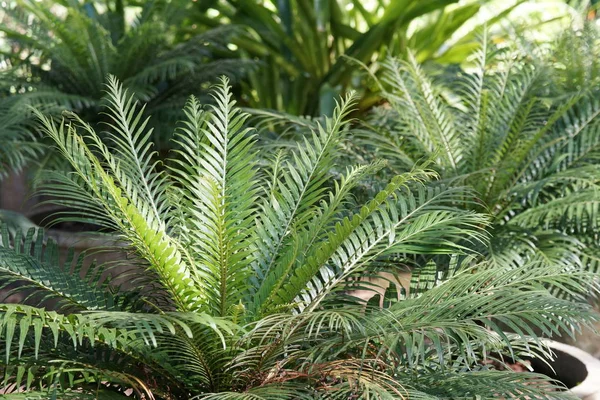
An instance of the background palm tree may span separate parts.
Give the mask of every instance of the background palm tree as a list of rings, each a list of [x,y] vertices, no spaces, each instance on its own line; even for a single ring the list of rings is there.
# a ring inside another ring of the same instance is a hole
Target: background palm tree
[[[414,48],[420,60],[444,59],[447,63],[462,60],[473,51],[477,32],[485,25],[491,26],[507,17],[522,1],[506,2],[496,7],[486,8],[487,1],[470,1],[459,4],[457,0],[408,0],[367,2],[354,0],[312,1],[287,0],[258,2],[251,0],[235,0],[225,1],[202,0],[194,2],[187,20],[188,31],[193,32],[201,26],[212,27],[231,23],[242,27],[246,33],[233,41],[241,53],[260,62],[260,66],[249,75],[249,81],[243,92],[243,100],[252,107],[284,111],[294,115],[331,115],[337,97],[349,90],[356,90],[360,95],[359,108],[367,109],[379,100],[361,78],[359,65],[353,59],[368,64],[387,55],[405,56],[408,48]]]

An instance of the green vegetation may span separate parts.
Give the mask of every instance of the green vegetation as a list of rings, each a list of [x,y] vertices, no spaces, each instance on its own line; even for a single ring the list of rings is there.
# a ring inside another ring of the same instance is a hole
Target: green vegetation
[[[236,109],[225,80],[214,90],[215,105],[205,109],[192,97],[185,108],[186,118],[172,138],[180,146],[166,170],[157,170],[146,124],[134,99],[111,77],[108,88],[111,152],[91,126],[76,116],[59,123],[40,115],[44,129],[73,168],[73,175],[56,174],[46,189],[71,206],[79,204],[89,210],[85,219],[114,230],[129,242],[140,260],[139,269],[127,277],[138,286],[127,292],[112,291],[93,268],[82,281],[58,264],[52,245],[43,249],[43,236],[32,230],[11,240],[4,230],[0,275],[5,283],[24,282],[10,293],[25,295],[25,304],[0,306],[9,383],[42,393],[88,393],[99,398],[133,392],[161,398],[325,398],[418,396],[427,397],[457,393],[476,395],[491,391],[508,396],[550,389],[551,383],[532,373],[520,375],[488,370],[482,362],[495,358],[489,350],[517,357],[521,354],[546,351],[528,329],[533,323],[549,334],[570,330],[594,317],[586,305],[554,296],[552,289],[567,288],[572,299],[596,289],[590,275],[566,263],[533,262],[518,266],[478,262],[468,247],[485,240],[486,216],[454,206],[473,194],[463,187],[426,187],[426,181],[433,173],[418,169],[393,177],[384,189],[358,209],[345,208],[354,186],[382,165],[351,166],[334,182],[328,176],[343,136],[350,133],[345,118],[354,103],[351,97],[343,101],[329,119],[287,154],[280,153],[267,167],[259,167],[253,132],[243,126],[247,116]],[[413,254],[429,260],[428,267],[415,271],[409,297],[386,296],[386,308],[366,307],[347,291],[361,286],[351,279],[371,270],[393,271]],[[505,334],[499,324],[514,327],[516,334]],[[55,312],[43,308],[50,303]]]
[[[37,176],[36,194],[58,210],[55,221],[75,230],[78,225],[125,247],[67,251],[52,240],[52,232],[34,224],[19,212],[0,210],[0,397],[8,399],[270,400],[327,399],[572,398],[561,383],[532,371],[517,372],[510,368],[531,358],[552,356],[543,338],[572,337],[598,322],[600,230],[600,120],[598,50],[599,27],[593,3],[556,1],[541,11],[533,1],[380,0],[376,1],[126,0],[9,0],[0,12],[0,179],[25,168]],[[102,262],[101,251],[120,256],[118,261]],[[532,23],[528,33],[521,28],[524,18]]]
[[[362,95],[361,108],[367,107],[378,99],[361,82],[357,61],[368,64],[386,54],[406,55],[408,47],[415,50],[420,61],[436,59],[447,62],[463,58],[470,53],[478,31],[484,26],[491,26],[509,14],[520,2],[493,8],[491,12],[478,13],[488,1],[469,1],[459,5],[457,0],[409,0],[368,2],[351,0],[309,2],[294,0],[256,2],[252,0],[219,1],[196,1],[190,23],[214,25],[232,23],[246,28],[246,35],[235,40],[235,44],[249,57],[257,57],[260,61],[260,68],[251,74],[245,98],[252,107],[273,109],[299,115],[330,115],[334,107],[334,99],[351,87]],[[205,12],[210,7],[219,14],[213,18],[207,18]]]
[[[97,6],[93,3],[73,1],[62,2],[48,1],[19,0],[6,10],[5,23],[0,28],[11,48],[11,53],[4,55],[4,62],[8,65],[0,81],[0,90],[13,93],[24,109],[26,104],[38,107],[43,104],[78,112],[88,123],[97,123],[103,120],[99,112],[108,74],[116,76],[142,100],[146,103],[146,111],[156,117],[155,143],[160,144],[168,134],[162,130],[167,129],[182,116],[181,111],[189,94],[201,95],[206,86],[224,74],[234,78],[239,77],[245,73],[243,61],[233,59],[226,46],[235,29],[225,27],[200,33],[181,43],[176,42],[174,29],[183,23],[186,2],[153,1],[144,3],[135,19],[129,22],[122,0]]]
[[[446,83],[436,84],[411,57],[407,63],[391,58],[386,63],[382,84],[388,106],[376,110],[370,119],[373,130],[364,130],[357,143],[363,157],[383,158],[389,161],[390,172],[408,170],[420,159],[434,159],[434,168],[449,185],[467,185],[477,193],[477,201],[465,201],[464,208],[490,213],[493,238],[485,252],[492,261],[516,263],[530,255],[542,257],[552,263],[565,260],[597,271],[599,243],[593,232],[597,232],[599,204],[597,193],[600,176],[596,163],[600,155],[599,128],[600,105],[593,94],[580,93],[570,96],[564,95],[551,102],[540,97],[547,92],[548,76],[544,68],[536,68],[508,53],[485,45],[477,56],[477,69],[470,73],[463,73]]]

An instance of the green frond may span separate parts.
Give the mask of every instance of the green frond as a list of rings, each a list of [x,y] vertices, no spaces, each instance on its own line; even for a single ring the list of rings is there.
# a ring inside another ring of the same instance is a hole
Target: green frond
[[[374,164],[372,165],[350,168],[345,176],[342,176],[341,181],[334,184],[334,191],[328,193],[328,199],[320,202],[321,207],[315,210],[313,215],[306,227],[298,227],[294,233],[296,243],[292,246],[288,246],[274,270],[264,278],[262,285],[265,291],[269,289],[272,295],[280,291],[288,278],[290,273],[297,265],[301,265],[306,259],[306,255],[314,252],[316,247],[320,246],[322,240],[327,238],[328,232],[335,224],[341,220],[341,213],[351,191],[364,178],[380,168],[380,165]],[[264,294],[259,291],[254,301],[256,305],[260,299]],[[297,249],[301,247],[303,249],[301,253]]]
[[[20,393],[32,393],[33,396],[45,394],[46,398],[60,398],[64,395],[67,399],[74,393],[79,393],[85,398],[90,398],[97,391],[99,398],[122,398],[129,391],[140,397],[152,395],[149,387],[131,370],[132,365],[123,362],[122,354],[109,353],[108,357],[103,357],[101,347],[91,348],[83,344],[81,351],[95,352],[96,360],[91,357],[83,360],[80,354],[67,351],[59,346],[52,355],[42,354],[34,359],[23,357],[19,359],[19,364],[12,363],[4,371],[3,393],[11,393],[18,398]],[[112,356],[112,364],[108,359]],[[128,367],[130,372],[124,372]]]
[[[436,398],[445,398],[456,393],[463,393],[467,396],[472,396],[484,398],[490,398],[492,392],[495,397],[512,398],[528,397],[542,399],[568,399],[573,400],[577,398],[570,393],[562,390],[562,383],[554,381],[544,375],[529,372],[521,373],[515,373],[503,371],[487,371],[483,370],[470,372],[463,374],[443,374],[437,373],[427,374],[423,380],[417,379],[415,383],[415,387]]]
[[[184,310],[197,308],[201,297],[197,287],[193,287],[191,275],[184,261],[176,241],[167,234],[154,206],[161,203],[161,199],[153,196],[164,196],[162,181],[157,184],[157,174],[140,175],[146,166],[151,165],[150,154],[143,158],[134,157],[133,163],[139,161],[140,169],[122,168],[119,159],[119,154],[113,155],[91,127],[80,120],[89,138],[112,173],[107,172],[104,165],[71,123],[67,127],[63,120],[59,126],[50,119],[38,113],[44,132],[53,139],[61,152],[74,170],[74,177],[57,178],[57,182],[51,186],[47,192],[56,194],[63,190],[63,194],[70,194],[70,198],[81,204],[90,204],[85,208],[89,213],[86,220],[92,219],[100,225],[119,229],[124,238],[134,244],[139,254],[161,278],[161,282],[166,287],[176,304]],[[124,129],[114,133],[115,137],[127,138],[128,132],[127,127],[115,128]],[[121,98],[120,90],[114,86],[114,97]],[[146,151],[150,146],[145,136],[143,145]],[[152,198],[149,202],[144,201],[145,196]],[[141,192],[136,186],[141,183]]]
[[[120,299],[106,290],[105,284],[99,284],[99,278],[102,270],[93,265],[87,266],[86,276],[80,276],[83,268],[83,255],[79,255],[75,260],[71,254],[61,266],[59,262],[58,247],[50,240],[46,241],[43,232],[30,228],[25,236],[18,230],[11,240],[7,227],[3,224],[1,233],[0,250],[0,285],[5,288],[13,287],[3,291],[2,295],[5,299],[14,296],[19,297],[21,301],[27,304],[30,298],[38,304],[47,304],[58,311],[67,312],[104,309],[119,309]],[[71,264],[75,266],[71,272]]]
[[[122,170],[127,171],[126,175],[129,182],[122,182],[122,185],[131,199],[135,200],[135,205],[141,210],[152,229],[163,231],[165,227],[163,221],[166,211],[167,203],[161,198],[165,183],[161,174],[155,171],[156,163],[152,160],[156,153],[151,150],[153,145],[150,140],[153,129],[146,129],[149,118],[143,119],[143,107],[138,111],[133,95],[129,96],[113,75],[108,77],[107,90],[108,111],[107,116],[112,120],[106,124],[111,128],[108,138],[111,143],[111,150],[116,161],[106,160],[117,165],[112,166],[114,171]],[[133,182],[141,184],[134,186]],[[147,212],[144,208],[148,208]]]
[[[554,199],[548,200],[541,204],[529,207],[525,210],[511,219],[509,223],[524,227],[539,227],[542,229],[566,229],[570,232],[576,232],[580,233],[591,232],[596,232],[600,221],[599,215],[600,209],[600,200],[598,200],[598,191],[595,187],[590,189],[581,189],[574,193],[570,193]]]
[[[402,121],[408,125],[407,131],[411,133],[426,152],[439,152],[436,156],[441,157],[439,164],[456,171],[459,162],[462,158],[460,141],[454,123],[452,115],[448,113],[446,105],[440,101],[433,85],[426,77],[413,56],[409,54],[409,62],[404,62],[391,58],[384,63],[385,73],[381,82],[391,87],[390,91],[385,93],[396,111],[402,110],[402,115],[410,115]]]
[[[456,313],[458,323],[480,322],[504,339],[504,332],[500,325],[504,325],[522,337],[537,337],[532,328],[534,327],[549,336],[565,334],[571,335],[579,328],[578,315],[587,315],[585,323],[590,323],[596,318],[587,305],[556,298],[552,293],[552,288],[559,288],[571,293],[583,294],[597,291],[596,283],[590,280],[591,274],[560,265],[550,266],[539,264],[526,264],[526,265],[500,271],[480,265],[457,272],[451,278],[427,291],[416,299],[400,301],[390,308],[391,312],[402,309],[410,310],[412,302],[428,304],[431,311],[440,305],[440,313],[449,314]],[[437,319],[443,314],[433,313],[420,321],[425,326],[429,320],[435,324],[442,321]],[[486,308],[491,310],[486,317]],[[505,299],[498,305],[499,298]],[[498,300],[494,300],[494,296],[499,296]]]
[[[115,312],[91,312],[83,314],[77,314],[65,315],[43,309],[21,305],[2,304],[0,308],[0,319],[2,323],[1,336],[5,345],[6,363],[11,357],[11,347],[18,349],[17,358],[21,355],[25,342],[30,339],[33,343],[32,348],[36,355],[40,350],[40,343],[42,339],[42,334],[51,335],[55,348],[63,336],[71,341],[74,348],[83,345],[83,340],[90,340],[93,347],[94,341],[115,348],[127,348],[132,345],[135,349],[137,339],[149,346],[156,346],[157,341],[156,334],[168,333],[175,334],[178,329],[191,336],[191,331],[186,323],[178,318],[167,315],[158,315],[137,313]],[[214,324],[213,320],[208,320],[208,324]],[[195,320],[202,320],[202,315]]]
[[[377,356],[392,366],[392,360],[408,368],[458,368],[457,363],[465,367],[476,365],[489,357],[489,352],[500,352],[512,357],[528,356],[532,353],[548,354],[544,344],[538,340],[538,332],[548,336],[567,334],[572,336],[580,327],[579,323],[590,324],[597,318],[589,306],[583,303],[576,303],[553,296],[549,287],[560,287],[580,293],[585,293],[589,290],[597,291],[590,279],[591,274],[556,268],[525,265],[527,266],[504,271],[483,266],[467,269],[459,272],[416,297],[399,301],[384,310],[374,310],[361,329],[353,329],[351,324],[339,327],[326,322],[334,320],[331,312],[323,312],[324,316],[312,315],[316,321],[302,325],[295,321],[303,332],[304,340],[316,340],[312,345],[311,356],[306,362],[319,363],[331,350],[342,356],[355,348],[367,352],[368,343],[379,342],[382,346],[377,351]],[[344,337],[326,336],[331,330],[344,332]],[[272,324],[272,334],[276,334],[279,326]],[[428,310],[424,314],[418,310]]]
[[[282,269],[279,257],[288,246],[294,246],[295,238],[293,232],[300,230],[310,221],[316,207],[325,195],[325,185],[336,154],[346,121],[344,120],[353,107],[353,97],[348,97],[336,109],[332,117],[326,119],[325,126],[318,124],[316,131],[312,131],[311,140],[305,139],[291,155],[291,160],[287,160],[281,170],[280,178],[273,185],[273,195],[264,199],[261,209],[262,213],[258,222],[257,232],[258,236],[255,272],[261,283],[254,297],[253,312],[258,312],[270,294],[273,284],[285,278]]]
[[[394,254],[445,254],[466,250],[462,241],[482,241],[483,237],[476,227],[485,226],[486,220],[479,215],[461,212],[446,206],[459,191],[440,189],[425,189],[419,186],[414,192],[406,189],[406,177],[400,176],[371,202],[361,209],[360,213],[345,219],[329,235],[328,239],[312,254],[308,255],[305,264],[296,268],[289,280],[277,295],[279,304],[289,304],[298,295],[297,301],[304,307],[308,305],[311,310],[318,306],[325,296],[343,284],[350,277],[365,270],[368,266],[379,258]],[[307,290],[303,287],[308,284]]]
[[[207,307],[214,307],[216,315],[227,316],[246,294],[244,289],[251,270],[249,266],[253,261],[252,247],[255,238],[253,234],[257,195],[254,139],[243,126],[247,116],[235,107],[228,86],[228,81],[225,77],[213,93],[216,103],[206,115],[200,109],[196,100],[192,98],[186,110],[188,121],[175,139],[180,148],[176,153],[181,157],[171,162],[176,166],[173,172],[183,201],[187,206],[183,218],[187,226],[182,235],[191,246],[196,255],[194,259],[198,273],[198,282],[207,280]]]

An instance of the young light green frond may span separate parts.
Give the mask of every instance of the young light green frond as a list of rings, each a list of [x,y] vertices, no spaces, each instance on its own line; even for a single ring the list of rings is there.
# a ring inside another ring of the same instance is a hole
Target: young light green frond
[[[139,255],[149,263],[150,267],[158,273],[164,285],[175,302],[182,310],[196,309],[202,295],[197,288],[193,286],[190,274],[176,242],[161,228],[162,222],[157,224],[152,213],[152,206],[136,195],[137,191],[127,172],[123,171],[114,157],[92,128],[87,124],[83,125],[88,136],[110,168],[108,172],[98,157],[89,147],[73,125],[68,125],[66,130],[64,119],[57,128],[54,121],[38,113],[44,130],[54,141],[73,169],[78,180],[60,180],[50,185],[51,190],[67,189],[67,193],[74,193],[77,200],[89,200],[94,210],[104,213],[98,219],[100,224],[106,224],[106,220],[117,227],[122,236],[133,244]],[[86,216],[86,219],[94,218],[94,214]]]
[[[111,121],[106,124],[112,129],[108,132],[112,150],[115,158],[113,169],[118,168],[115,173],[122,172],[134,185],[124,185],[124,189],[139,209],[148,208],[145,218],[152,229],[161,231],[165,230],[164,221],[167,206],[164,196],[164,179],[156,170],[152,157],[156,155],[152,150],[152,129],[146,129],[149,118],[143,119],[144,106],[138,111],[138,105],[133,96],[128,93],[113,75],[109,75],[107,86],[107,100],[109,104],[107,114]]]
[[[261,285],[261,289],[255,297],[254,303],[262,307],[273,307],[275,304],[268,304],[274,301],[276,297],[284,296],[285,300],[274,303],[280,306],[288,304],[302,291],[318,271],[339,248],[340,244],[366,219],[375,212],[400,188],[412,180],[417,180],[421,178],[418,172],[414,174],[407,174],[396,178],[371,201],[361,208],[360,213],[355,215],[351,218],[346,218],[336,225],[334,229],[339,232],[336,238],[331,232],[328,239],[324,242],[318,242],[318,248],[312,249],[313,253],[312,258],[310,253],[304,253],[300,259],[301,263],[297,262],[298,243],[294,243],[293,252],[285,254],[284,263],[278,264],[276,269],[266,276]],[[322,251],[324,246],[330,251]]]
[[[247,115],[236,108],[225,77],[212,93],[216,103],[205,115],[195,99],[191,99],[186,110],[188,119],[175,139],[180,148],[177,152],[182,158],[173,162],[176,166],[173,171],[186,206],[184,217],[188,226],[183,236],[191,245],[196,255],[194,268],[199,271],[197,282],[206,287],[206,306],[213,308],[216,315],[229,315],[245,295],[245,287],[251,271],[254,223],[257,195],[254,138],[244,126]]]
[[[177,156],[169,159],[167,165],[173,179],[180,184],[170,187],[171,204],[177,204],[184,201],[187,207],[176,207],[170,210],[169,216],[172,232],[179,236],[181,242],[186,247],[192,244],[195,238],[188,236],[188,231],[194,228],[190,225],[188,208],[192,206],[196,200],[190,188],[197,185],[198,177],[202,172],[202,151],[201,142],[207,141],[202,132],[206,123],[207,114],[202,108],[197,98],[191,95],[184,109],[185,118],[173,134],[172,141],[174,145],[173,153]]]

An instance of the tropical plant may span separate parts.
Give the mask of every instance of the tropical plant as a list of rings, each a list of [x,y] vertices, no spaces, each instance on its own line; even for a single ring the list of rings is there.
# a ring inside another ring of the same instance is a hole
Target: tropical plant
[[[553,66],[553,80],[554,86],[551,94],[555,96],[569,96],[579,91],[596,90],[600,87],[600,67],[598,63],[600,38],[600,30],[595,19],[585,20],[580,28],[574,25],[569,29],[565,30],[551,46],[549,61]]]
[[[546,85],[553,74],[545,67],[523,62],[511,52],[499,51],[485,42],[477,57],[478,68],[472,73],[462,72],[441,84],[425,74],[413,57],[406,62],[390,58],[384,65],[386,72],[381,86],[388,103],[373,113],[371,129],[367,129],[354,142],[362,157],[380,157],[389,160],[392,172],[406,170],[418,159],[432,157],[443,181],[471,187],[477,194],[475,201],[465,201],[464,208],[475,210],[488,210],[492,217],[492,239],[486,251],[491,260],[518,260],[533,253],[554,260],[568,257],[575,266],[581,262],[590,268],[598,269],[598,236],[599,210],[598,193],[600,177],[596,163],[600,155],[599,124],[600,105],[593,95],[577,94],[554,102],[538,97],[538,93],[547,93]]]
[[[360,69],[354,60],[369,64],[382,56],[390,54],[404,56],[409,45],[418,48],[418,59],[429,60],[442,57],[449,62],[461,60],[473,50],[477,32],[485,25],[492,25],[505,17],[522,1],[505,2],[502,6],[479,13],[488,1],[468,1],[457,6],[458,0],[406,0],[366,2],[354,0],[321,1],[273,0],[258,2],[251,0],[232,0],[224,2],[196,0],[188,22],[188,27],[211,26],[233,23],[246,29],[247,35],[235,38],[234,43],[250,57],[260,59],[261,67],[251,73],[244,99],[250,106],[288,112],[294,115],[330,115],[335,105],[335,98],[349,89],[359,90],[362,97],[360,108],[367,108],[379,98],[372,99],[361,79]]]
[[[11,50],[2,56],[6,65],[0,79],[0,90],[17,95],[34,106],[50,103],[78,113],[91,124],[103,119],[98,113],[103,95],[103,83],[108,73],[117,76],[125,86],[135,91],[137,98],[146,102],[148,112],[156,116],[156,123],[162,122],[168,127],[177,120],[188,96],[192,93],[201,93],[207,84],[224,74],[234,78],[243,74],[245,63],[231,58],[231,52],[225,47],[235,29],[223,27],[215,30],[198,33],[182,44],[175,42],[174,33],[185,14],[185,2],[164,0],[144,2],[132,22],[128,12],[137,10],[121,0],[97,2],[79,1],[49,1],[17,0],[8,4],[0,28]],[[160,143],[161,126],[157,124],[156,141]]]
[[[0,101],[0,140],[2,144],[0,147],[0,180],[6,177],[8,173],[22,169],[26,163],[40,154],[42,148],[36,142],[33,132],[33,127],[30,116],[33,113],[15,98],[2,98]]]
[[[21,304],[0,304],[0,337],[4,347],[5,398],[60,398],[251,399],[445,398],[450,397],[528,396],[549,398],[555,383],[537,374],[495,370],[484,360],[510,360],[547,352],[530,327],[533,323],[547,334],[571,331],[594,318],[586,304],[574,300],[594,287],[592,275],[563,264],[498,269],[493,264],[477,263],[468,248],[485,237],[486,216],[457,208],[456,203],[473,195],[461,188],[426,187],[432,173],[418,169],[393,177],[384,189],[356,210],[347,208],[354,186],[383,166],[378,163],[349,167],[338,179],[328,175],[350,126],[344,120],[354,104],[351,96],[339,104],[334,113],[287,153],[277,152],[266,167],[258,157],[253,130],[244,127],[247,116],[234,106],[226,79],[214,91],[214,105],[205,108],[192,96],[185,109],[186,118],[172,136],[178,150],[165,168],[158,168],[141,109],[113,76],[108,82],[109,149],[94,128],[76,115],[59,122],[39,114],[43,127],[74,170],[69,175],[54,173],[46,192],[61,196],[63,204],[85,206],[89,220],[119,233],[139,258],[138,269],[128,273],[130,291],[124,292],[99,279],[106,272],[102,266],[83,269],[80,259],[58,262],[54,245],[34,230],[11,236],[4,228],[0,250],[0,280],[13,296],[25,296]],[[354,279],[369,270],[395,270],[415,254],[429,260],[423,269],[413,272],[413,284],[401,302],[397,296],[386,295],[385,308],[367,306],[351,292],[366,287]],[[566,288],[572,299],[554,297],[552,287]],[[516,334],[504,334],[502,324],[511,326]],[[552,398],[569,397],[558,392]]]

